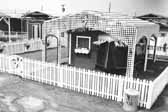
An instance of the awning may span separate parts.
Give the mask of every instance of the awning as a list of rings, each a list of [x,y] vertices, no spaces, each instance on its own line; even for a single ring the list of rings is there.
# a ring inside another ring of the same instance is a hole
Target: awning
[[[96,45],[100,45],[106,42],[107,41],[101,40],[97,40],[99,41],[94,41],[93,44]]]
[[[33,12],[32,12],[24,14],[22,17],[27,18],[37,18],[38,20],[38,18],[42,19],[47,20],[51,18],[51,16],[45,13],[37,11]]]

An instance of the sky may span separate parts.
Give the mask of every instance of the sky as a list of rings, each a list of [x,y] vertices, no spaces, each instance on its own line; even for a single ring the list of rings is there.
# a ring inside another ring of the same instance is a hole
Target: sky
[[[43,11],[48,13],[57,15],[61,14],[61,5],[64,4],[65,4],[66,12],[67,13],[79,12],[83,10],[91,10],[104,11],[108,11],[109,2],[111,2],[111,11],[114,12],[119,12],[130,15],[140,15],[148,13],[154,13],[168,15],[168,0],[0,0],[1,1],[0,6],[0,10],[10,10],[19,12],[20,11],[24,11],[29,10],[31,11],[40,10],[38,11],[43,10]]]

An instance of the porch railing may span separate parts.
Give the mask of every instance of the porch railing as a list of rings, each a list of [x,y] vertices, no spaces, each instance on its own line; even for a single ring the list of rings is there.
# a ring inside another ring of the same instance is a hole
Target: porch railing
[[[26,39],[28,39],[28,33],[26,32],[17,32],[11,31],[10,37],[11,39],[11,41],[20,41]],[[10,41],[9,40],[9,32],[7,31],[4,31],[0,32],[0,40],[6,42]]]

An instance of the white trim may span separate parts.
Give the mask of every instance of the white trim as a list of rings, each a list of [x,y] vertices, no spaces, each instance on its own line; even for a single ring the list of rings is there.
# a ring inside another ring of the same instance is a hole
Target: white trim
[[[85,54],[89,54],[91,49],[91,37],[87,36],[76,36],[76,47],[74,52],[76,53]],[[78,42],[79,44],[78,39],[81,38],[89,39],[89,44],[88,48],[79,48],[78,44]]]
[[[77,38],[76,43],[76,48],[80,47],[78,45],[78,39],[81,38],[89,39],[89,51],[91,48],[91,37],[87,36],[76,36],[76,40]]]
[[[71,45],[71,38],[72,40],[71,36],[71,32],[69,35],[69,64],[71,64],[71,54],[72,56],[71,50],[72,46]]]

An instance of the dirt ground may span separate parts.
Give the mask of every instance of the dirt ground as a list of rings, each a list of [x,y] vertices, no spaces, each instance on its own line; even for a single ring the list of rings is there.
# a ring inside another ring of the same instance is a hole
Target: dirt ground
[[[94,96],[87,95],[69,90],[47,85],[33,81],[20,78],[20,77],[10,74],[4,73],[0,73],[0,112],[125,112],[122,108],[122,104],[114,101],[108,100],[107,100]],[[139,108],[137,112],[168,112],[168,85],[150,110],[141,109]]]
[[[51,86],[28,80],[22,79],[17,76],[14,76],[10,74],[4,73],[0,73],[0,112],[124,112],[121,104],[113,101],[104,100],[104,99],[75,92],[65,89],[63,89]]]

